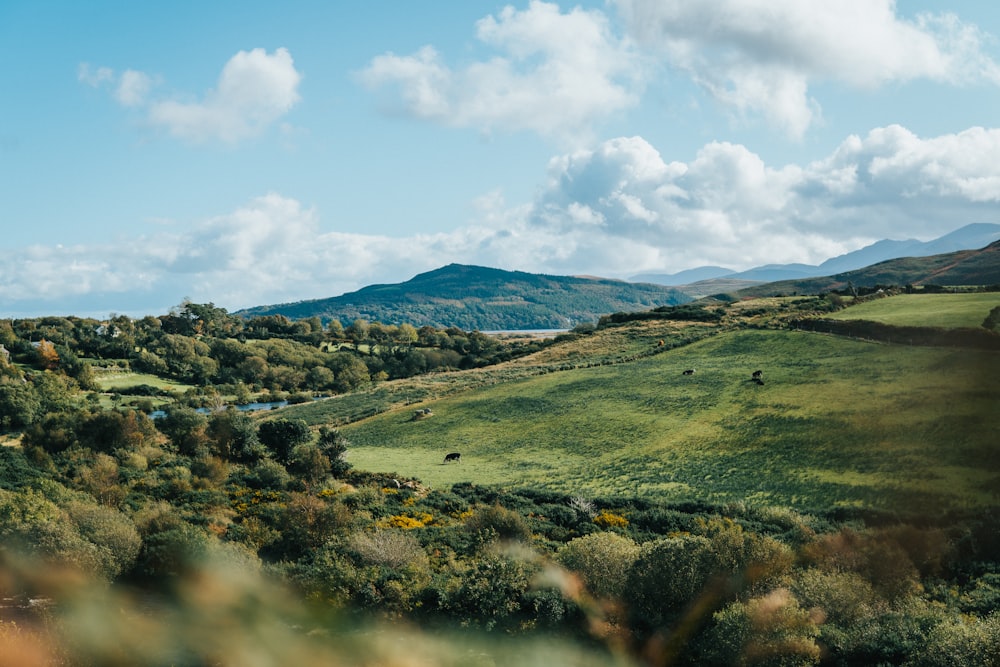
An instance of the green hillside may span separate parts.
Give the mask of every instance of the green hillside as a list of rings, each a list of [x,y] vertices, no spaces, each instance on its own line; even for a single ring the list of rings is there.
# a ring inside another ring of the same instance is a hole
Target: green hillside
[[[544,488],[587,495],[635,495],[668,499],[743,500],[808,508],[840,505],[916,509],[988,504],[1000,483],[995,429],[988,418],[1000,400],[1000,388],[992,380],[1000,370],[1000,354],[951,349],[898,347],[801,332],[775,331],[731,331],[685,347],[622,364],[570,370],[482,388],[414,407],[431,406],[435,417],[413,422],[410,409],[389,412],[344,429],[353,444],[349,457],[357,468],[414,476],[439,489],[458,482]],[[448,451],[461,451],[462,463],[442,465]],[[749,382],[752,370],[764,370],[765,386]],[[698,370],[691,377],[680,374],[686,367]]]
[[[627,310],[643,310],[659,306],[689,302],[691,298],[680,291],[666,286],[586,277],[554,276],[453,264],[417,276],[403,283],[368,286],[358,291],[331,298],[252,308],[236,313],[244,317],[280,314],[295,320],[318,316],[325,322],[336,319],[345,325],[359,318],[389,324],[409,323],[415,326],[457,327],[464,330],[567,329],[583,322],[593,322],[606,313]]]
[[[913,326],[955,328],[979,328],[993,307],[1000,306],[1000,293],[994,292],[978,293],[942,294],[900,294],[888,298],[871,300],[852,306],[832,315],[830,319],[847,320],[868,320],[896,326]]]
[[[862,269],[837,274],[832,276],[782,281],[753,286],[738,290],[737,295],[744,297],[797,294],[817,294],[830,291],[881,285],[939,285],[944,286],[995,285],[1000,284],[1000,242],[995,242],[981,249],[961,251],[924,257],[908,257],[884,261]]]

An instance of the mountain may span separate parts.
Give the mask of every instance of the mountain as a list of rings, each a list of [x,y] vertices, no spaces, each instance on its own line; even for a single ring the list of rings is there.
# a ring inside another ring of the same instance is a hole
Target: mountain
[[[883,261],[864,268],[840,273],[829,276],[794,279],[747,287],[734,292],[739,297],[799,294],[812,294],[855,287],[873,287],[877,285],[934,285],[949,286],[972,285],[1000,285],[1000,241],[995,241],[986,247],[976,250],[965,250],[921,257],[905,257]]]
[[[673,274],[642,274],[633,278],[670,286],[684,286],[686,292],[694,296],[704,290],[702,285],[691,285],[709,280],[718,279],[764,282],[773,282],[825,276],[861,269],[886,260],[904,257],[924,257],[963,250],[981,248],[1000,239],[1000,224],[984,223],[972,223],[933,240],[924,242],[915,239],[903,240],[881,240],[855,251],[829,259],[818,265],[800,264],[770,264],[753,268],[740,272],[734,272],[713,266],[700,267]]]
[[[692,283],[720,278],[736,273],[731,269],[718,266],[704,266],[669,274],[640,274],[630,277],[631,282],[646,282],[671,286],[687,285]]]
[[[465,330],[566,329],[585,322],[595,322],[599,317],[613,312],[645,310],[664,305],[675,305],[692,301],[691,297],[676,289],[661,285],[588,277],[553,276],[457,264],[450,265],[418,275],[404,283],[372,285],[337,297],[250,308],[234,313],[243,317],[283,315],[292,319],[302,319],[317,316],[326,321],[337,319],[346,324],[359,318],[389,324],[409,323],[415,326],[458,327]]]

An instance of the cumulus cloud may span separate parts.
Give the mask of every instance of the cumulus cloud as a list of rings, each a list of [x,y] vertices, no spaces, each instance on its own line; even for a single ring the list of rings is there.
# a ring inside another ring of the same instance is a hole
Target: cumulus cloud
[[[187,227],[156,225],[154,233],[98,246],[48,247],[0,251],[0,311],[10,313],[22,306],[51,312],[50,304],[71,303],[77,314],[85,303],[103,303],[95,312],[126,312],[125,303],[163,303],[157,315],[187,296],[198,302],[212,302],[229,309],[337,295],[372,283],[397,282],[453,261],[544,273],[599,275],[624,278],[640,272],[671,272],[708,264],[744,268],[770,263],[815,263],[885,238],[900,238],[899,232],[929,240],[972,222],[996,222],[1000,193],[1000,129],[973,128],[960,133],[923,138],[898,125],[847,138],[829,156],[805,165],[772,166],[743,145],[719,142],[707,143],[690,162],[665,161],[657,149],[641,137],[619,137],[589,149],[556,156],[549,163],[548,178],[533,201],[510,205],[496,192],[477,200],[475,220],[450,232],[399,237],[329,231],[337,223],[295,200],[273,192],[254,199],[237,209]]]
[[[78,80],[94,87],[111,86],[114,98],[123,106],[141,109],[150,125],[164,129],[173,136],[196,143],[218,140],[227,143],[235,143],[258,135],[289,112],[300,99],[298,88],[302,76],[296,69],[288,49],[280,48],[270,55],[266,50],[258,48],[250,51],[239,51],[224,66],[215,88],[208,91],[196,102],[178,96],[150,99],[155,79],[146,73],[129,69],[119,75],[107,67],[93,68],[84,62],[78,69]]]
[[[389,104],[398,112],[452,126],[511,131],[530,130],[548,136],[568,137],[587,133],[590,123],[635,105],[640,86],[641,63],[626,41],[616,38],[604,13],[575,8],[563,14],[557,5],[534,1],[523,12],[507,6],[498,15],[485,17],[476,24],[476,37],[484,45],[495,50],[495,57],[457,69],[450,68],[435,49],[429,45],[408,56],[387,53],[374,58],[360,74],[361,81],[373,90],[390,90]]]
[[[873,89],[889,83],[925,79],[954,84],[981,82],[1000,85],[1000,66],[983,51],[988,37],[975,26],[964,23],[952,14],[921,14],[911,20],[898,16],[895,0],[845,0],[835,3],[818,0],[723,0],[711,3],[686,2],[682,0],[615,0],[618,11],[633,38],[645,48],[660,52],[672,65],[690,73],[694,80],[721,102],[743,113],[760,113],[795,137],[801,137],[818,115],[819,104],[808,95],[811,82],[830,81],[861,89]]]

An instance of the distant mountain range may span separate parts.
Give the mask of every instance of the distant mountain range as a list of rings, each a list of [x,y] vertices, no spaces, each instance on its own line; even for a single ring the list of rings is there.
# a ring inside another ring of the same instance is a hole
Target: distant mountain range
[[[879,285],[950,286],[973,285],[979,286],[1000,285],[1000,241],[995,241],[984,248],[973,250],[966,250],[922,257],[905,257],[883,261],[864,268],[821,277],[805,278],[757,284],[737,290],[734,295],[741,297],[786,295],[793,294],[816,294],[833,290],[842,290],[851,287],[873,287]]]
[[[831,275],[864,268],[886,260],[904,257],[923,257],[964,250],[982,248],[1000,239],[1000,224],[973,223],[931,241],[907,240],[882,240],[855,251],[829,259],[818,265],[798,264],[769,264],[738,272],[718,266],[705,266],[670,274],[640,274],[630,277],[631,281],[648,282],[670,286],[685,286],[704,281],[724,278],[729,281],[773,282]]]
[[[974,223],[931,242],[909,241],[882,241],[814,266],[800,264],[770,265],[738,273],[730,272],[707,279],[722,267],[704,267],[671,275],[672,280],[694,280],[677,286],[644,282],[631,282],[592,277],[546,275],[459,264],[452,264],[418,275],[403,283],[373,285],[336,297],[249,308],[234,313],[243,317],[282,315],[294,320],[318,316],[325,322],[337,319],[346,325],[358,318],[388,324],[408,323],[415,326],[456,327],[465,330],[567,329],[614,312],[632,312],[689,302],[702,297],[724,293],[743,297],[788,294],[814,294],[836,289],[880,285],[1000,285],[1000,225]]]
[[[594,322],[602,315],[614,312],[646,310],[663,305],[675,305],[691,301],[691,297],[679,290],[668,286],[589,277],[552,276],[457,264],[451,264],[397,284],[374,285],[336,297],[245,309],[234,314],[247,317],[281,314],[294,320],[318,316],[325,322],[336,318],[345,324],[361,319],[389,324],[409,323],[415,326],[456,327],[466,330],[567,329],[584,322]]]

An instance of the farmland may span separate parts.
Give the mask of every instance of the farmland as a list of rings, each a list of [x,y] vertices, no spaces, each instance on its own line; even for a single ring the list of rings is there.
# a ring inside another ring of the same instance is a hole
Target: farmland
[[[993,292],[984,293],[928,294],[901,294],[888,298],[871,300],[851,307],[832,315],[832,319],[849,320],[857,319],[874,321],[897,326],[913,326],[955,328],[978,328],[993,307],[1000,305],[1000,294]]]
[[[574,369],[475,389],[425,404],[433,409],[434,418],[413,422],[409,408],[389,412],[344,429],[353,444],[349,458],[358,468],[414,475],[437,488],[460,482],[538,487],[598,496],[620,494],[676,499],[697,498],[716,502],[740,499],[806,508],[842,505],[885,507],[964,507],[993,503],[989,490],[998,488],[1000,469],[983,464],[995,459],[995,431],[987,417],[1000,398],[993,378],[1000,369],[1000,354],[938,348],[909,348],[788,331],[735,331],[625,364]],[[443,453],[454,450],[464,454],[461,465],[442,465]],[[751,371],[764,369],[764,386],[749,383]],[[680,375],[685,368],[698,369],[693,376]]]

